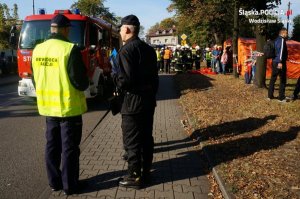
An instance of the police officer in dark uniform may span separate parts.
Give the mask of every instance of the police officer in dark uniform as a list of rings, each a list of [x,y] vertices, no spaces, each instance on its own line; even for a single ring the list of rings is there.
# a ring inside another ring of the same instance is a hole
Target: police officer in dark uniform
[[[158,88],[158,79],[157,60],[155,50],[150,46],[141,40],[138,36],[140,25],[139,19],[134,15],[128,15],[121,20],[120,33],[123,43],[123,45],[119,51],[117,58],[118,63],[120,68],[119,72],[113,74],[113,79],[116,86],[121,90],[124,95],[121,110],[122,120],[121,129],[122,127],[124,148],[128,156],[128,175],[127,175],[120,179],[119,185],[125,187],[139,188],[150,179],[150,173],[153,157],[154,140],[152,135],[153,125],[153,118],[156,105],[156,95]],[[116,71],[114,68],[112,72]]]
[[[51,21],[51,37],[46,41],[37,45],[33,51],[32,60],[32,66],[36,91],[38,108],[40,115],[46,116],[46,140],[47,140],[45,152],[46,166],[49,184],[53,191],[58,191],[62,189],[66,195],[70,195],[78,191],[79,185],[79,160],[80,150],[79,146],[82,135],[82,114],[87,111],[86,99],[83,91],[88,88],[89,83],[86,69],[79,48],[72,43],[67,39],[70,29],[71,24],[69,19],[65,15],[57,14]]]

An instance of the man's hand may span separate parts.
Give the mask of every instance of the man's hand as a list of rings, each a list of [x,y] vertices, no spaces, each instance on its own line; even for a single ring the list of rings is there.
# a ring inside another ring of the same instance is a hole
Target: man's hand
[[[278,63],[278,64],[277,68],[280,69],[282,69],[282,63]]]

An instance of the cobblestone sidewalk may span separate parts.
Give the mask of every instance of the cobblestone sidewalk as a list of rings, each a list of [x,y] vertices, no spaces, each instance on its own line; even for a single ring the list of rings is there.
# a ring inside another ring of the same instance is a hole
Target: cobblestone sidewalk
[[[93,137],[90,142],[84,149],[81,154],[80,159],[81,169],[80,178],[84,185],[84,188],[81,194],[65,197],[62,192],[56,192],[51,194],[50,199],[63,198],[101,198],[105,199],[124,198],[132,199],[137,198],[162,199],[160,198],[179,199],[203,199],[208,198],[209,188],[209,184],[203,166],[205,163],[201,162],[201,158],[194,148],[192,140],[188,138],[180,124],[180,120],[183,114],[177,100],[178,96],[174,87],[172,75],[160,75],[160,86],[158,96],[158,105],[155,112],[154,131],[155,147],[153,168],[152,175],[153,180],[152,185],[141,190],[127,189],[118,186],[118,178],[125,174],[127,166],[125,161],[121,160],[121,156],[124,152],[122,147],[121,130],[120,126],[121,120],[120,115],[114,117],[109,113],[94,131]]]

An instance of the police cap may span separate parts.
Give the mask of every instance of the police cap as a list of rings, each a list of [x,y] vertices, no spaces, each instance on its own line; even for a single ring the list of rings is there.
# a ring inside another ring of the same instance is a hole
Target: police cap
[[[65,16],[61,14],[58,14],[54,16],[51,20],[51,26],[54,27],[67,27],[71,26],[71,23],[69,19]]]

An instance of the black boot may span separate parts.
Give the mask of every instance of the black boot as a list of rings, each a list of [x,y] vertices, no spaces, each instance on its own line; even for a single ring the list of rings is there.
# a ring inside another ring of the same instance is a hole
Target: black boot
[[[131,173],[129,169],[129,175],[127,175],[122,178],[121,179],[119,183],[119,187],[120,186],[128,188],[140,189],[141,187],[141,175],[139,170],[136,170],[132,172]]]
[[[149,170],[152,170],[148,167],[144,167],[142,170],[141,180],[143,185],[150,185],[152,181],[151,175],[151,171]]]
[[[128,153],[126,152],[122,155],[122,159],[125,161],[129,160],[128,159]]]

